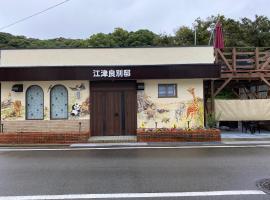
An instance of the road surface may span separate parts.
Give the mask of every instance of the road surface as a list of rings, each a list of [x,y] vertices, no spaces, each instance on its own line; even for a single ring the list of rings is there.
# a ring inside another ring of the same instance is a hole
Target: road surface
[[[129,199],[137,200],[148,199],[174,199],[203,200],[213,199],[217,200],[232,199],[259,200],[270,199],[270,196],[257,189],[256,183],[259,179],[270,178],[270,147],[266,145],[265,147],[248,147],[175,148],[168,149],[164,148],[138,148],[127,149],[123,148],[105,149],[80,149],[30,150],[16,150],[0,149],[0,200],[16,199],[18,200],[31,199],[35,200],[44,199]]]

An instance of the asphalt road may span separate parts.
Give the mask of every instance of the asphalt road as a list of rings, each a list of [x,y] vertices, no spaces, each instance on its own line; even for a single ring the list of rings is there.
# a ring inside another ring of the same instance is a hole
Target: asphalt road
[[[125,149],[119,150],[115,149],[99,150],[45,151],[2,151],[0,148],[0,200],[6,200],[8,196],[56,195],[77,194],[115,194],[154,193],[161,194],[165,192],[170,193],[220,191],[236,191],[258,190],[255,184],[257,180],[265,178],[270,178],[270,147],[258,147],[254,148],[219,148],[173,149]],[[232,199],[258,200],[265,199],[270,199],[270,195],[262,194],[251,194],[249,195],[202,196],[168,197],[162,197],[148,198],[144,197],[131,199],[185,199],[196,200],[213,199],[217,200]],[[126,196],[124,199],[130,199]]]

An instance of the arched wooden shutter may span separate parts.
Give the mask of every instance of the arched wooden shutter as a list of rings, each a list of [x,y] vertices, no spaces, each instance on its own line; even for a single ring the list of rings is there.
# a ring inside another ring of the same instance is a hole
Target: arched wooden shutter
[[[26,92],[26,119],[32,120],[36,119],[40,119],[39,120],[44,118],[44,96],[42,88],[38,86],[34,85],[28,88]]]
[[[51,119],[67,119],[68,117],[68,94],[67,90],[64,86],[60,85],[55,85],[51,90],[51,101],[50,105],[51,113]]]

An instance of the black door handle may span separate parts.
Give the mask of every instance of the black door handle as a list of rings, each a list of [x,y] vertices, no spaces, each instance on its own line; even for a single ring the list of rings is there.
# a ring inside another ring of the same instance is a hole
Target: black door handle
[[[120,115],[117,113],[113,114],[117,117]]]

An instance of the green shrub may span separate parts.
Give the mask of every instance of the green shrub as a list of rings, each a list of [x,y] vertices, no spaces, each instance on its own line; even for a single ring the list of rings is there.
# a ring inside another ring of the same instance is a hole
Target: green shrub
[[[219,113],[216,117],[215,113],[208,113],[206,117],[207,123],[207,128],[216,128],[217,124],[218,120],[219,122],[220,116],[221,114]]]

